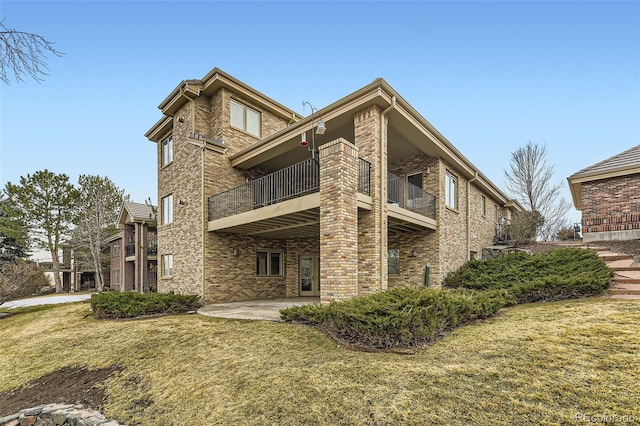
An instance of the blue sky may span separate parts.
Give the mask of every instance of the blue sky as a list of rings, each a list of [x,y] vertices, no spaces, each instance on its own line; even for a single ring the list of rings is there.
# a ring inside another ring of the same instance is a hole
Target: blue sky
[[[101,1],[1,1],[0,12],[6,26],[43,35],[65,54],[62,58],[48,56],[50,74],[40,85],[32,80],[1,87],[0,185],[45,168],[77,179],[79,173],[107,176],[139,202],[156,197],[156,148],[143,135],[161,116],[157,106],[183,79],[201,78],[215,66],[301,114],[303,100],[317,108],[321,108],[381,77],[393,87],[499,187],[513,151],[530,141],[547,146],[548,162],[555,167],[554,181],[565,184],[564,198],[571,200],[566,178],[578,170],[640,144],[640,2],[636,1],[467,1],[246,2]],[[579,221],[579,212],[570,211],[569,220]]]

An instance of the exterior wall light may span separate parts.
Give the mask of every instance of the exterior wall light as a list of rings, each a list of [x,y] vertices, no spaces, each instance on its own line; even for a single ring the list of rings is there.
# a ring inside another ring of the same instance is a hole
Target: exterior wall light
[[[326,131],[326,126],[321,117],[318,121],[317,126],[315,132],[313,131],[315,122],[314,117],[314,112],[317,112],[318,110],[312,106],[309,102],[305,101],[303,103],[303,110],[307,104],[311,109],[311,121],[312,125],[311,128],[311,132],[312,146],[308,148],[312,153],[312,158],[316,159],[315,158],[316,153],[315,142],[315,135],[316,133],[320,135],[324,134]],[[301,137],[300,146],[307,147],[309,145],[306,139],[306,132],[302,132]]]

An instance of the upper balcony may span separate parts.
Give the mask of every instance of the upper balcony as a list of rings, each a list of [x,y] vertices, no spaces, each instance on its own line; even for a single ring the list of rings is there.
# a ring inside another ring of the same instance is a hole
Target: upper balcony
[[[319,231],[319,213],[320,167],[317,159],[308,159],[208,198],[208,230],[280,238],[287,238],[317,236]],[[435,197],[406,182],[402,183],[397,177],[390,175],[390,208],[390,228],[408,220],[420,224],[419,228],[409,226],[399,230],[435,228]],[[359,158],[358,167],[358,207],[371,209],[371,163]],[[422,223],[425,218],[433,219],[426,224]],[[415,215],[421,215],[422,219],[416,219]]]

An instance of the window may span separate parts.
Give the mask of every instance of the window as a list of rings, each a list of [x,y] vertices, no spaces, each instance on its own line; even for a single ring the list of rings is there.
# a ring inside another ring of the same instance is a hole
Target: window
[[[172,277],[173,275],[173,257],[172,253],[167,255],[162,255],[161,259],[162,265],[162,276],[165,277]]]
[[[170,136],[162,142],[162,166],[166,166],[167,165],[173,161],[173,145],[172,136]]]
[[[111,283],[109,284],[115,285],[119,285],[120,283],[120,270],[112,270],[111,273]]]
[[[260,138],[260,120],[261,118],[260,113],[244,105],[233,100],[231,100],[230,113],[230,120],[231,126],[244,131]]]
[[[445,177],[445,205],[450,208],[456,210],[457,208],[457,179],[454,175],[447,171]]]
[[[162,224],[173,223],[173,195],[171,194],[162,198]]]
[[[256,253],[256,275],[282,275],[282,253],[278,252],[272,252],[262,251]]]
[[[112,248],[112,257],[116,258],[121,256],[121,247],[119,242],[117,243],[115,243]]]
[[[496,223],[499,223],[500,215],[499,209],[497,205],[494,205],[494,219]]]
[[[388,249],[388,275],[400,275],[400,258],[399,260],[400,252],[398,249]]]
[[[486,198],[485,196],[481,196],[481,209],[482,217],[486,217]]]

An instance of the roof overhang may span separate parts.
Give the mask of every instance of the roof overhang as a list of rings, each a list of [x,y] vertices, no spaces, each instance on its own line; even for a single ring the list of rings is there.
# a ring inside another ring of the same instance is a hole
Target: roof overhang
[[[269,111],[278,117],[295,121],[300,120],[302,117],[292,110],[279,103],[217,68],[213,68],[202,80],[184,80],[162,101],[158,107],[165,116],[144,135],[156,143],[167,131],[166,120],[173,116],[186,103],[200,96],[212,96],[221,88],[225,88],[250,99],[262,108]]]
[[[623,167],[616,169],[608,170],[605,172],[583,173],[575,174],[567,178],[571,193],[574,206],[578,210],[582,210],[582,184],[588,182],[620,177],[636,174],[640,174],[640,164],[632,167]]]
[[[415,145],[418,150],[432,157],[443,159],[466,177],[504,204],[509,203],[517,210],[524,210],[517,201],[511,200],[463,155],[383,79],[378,78],[370,84],[338,101],[290,125],[286,128],[229,157],[233,167],[244,169],[254,167],[299,148],[299,138],[302,133],[311,131],[315,123],[314,118],[321,117],[327,123],[333,122],[332,128],[342,125],[346,126],[353,123],[353,116],[356,112],[375,104],[382,110],[392,107],[388,113],[389,125],[398,134]]]

